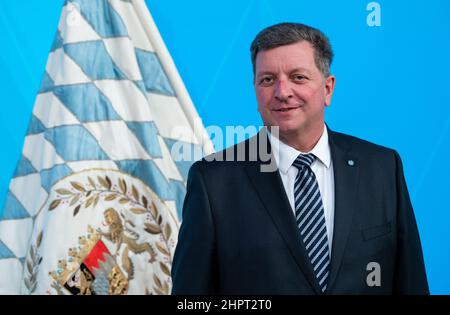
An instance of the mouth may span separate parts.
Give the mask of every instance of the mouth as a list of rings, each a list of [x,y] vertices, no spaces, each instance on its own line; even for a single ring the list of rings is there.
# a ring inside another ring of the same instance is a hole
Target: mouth
[[[288,107],[278,108],[272,109],[272,111],[277,112],[289,112],[297,109],[301,107],[300,106],[297,106],[293,107]]]

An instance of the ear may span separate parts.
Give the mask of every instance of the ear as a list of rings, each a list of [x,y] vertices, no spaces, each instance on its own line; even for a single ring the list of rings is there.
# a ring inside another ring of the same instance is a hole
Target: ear
[[[325,106],[330,106],[333,93],[335,84],[335,76],[331,75],[329,77],[325,79]]]

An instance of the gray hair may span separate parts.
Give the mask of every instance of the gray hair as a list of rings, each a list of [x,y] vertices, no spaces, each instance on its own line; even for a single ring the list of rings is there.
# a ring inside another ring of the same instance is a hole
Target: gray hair
[[[307,41],[313,46],[315,53],[315,63],[326,79],[330,74],[330,68],[334,54],[328,38],[319,30],[303,24],[297,23],[281,23],[266,28],[257,34],[250,47],[254,75],[255,73],[255,63],[258,52],[267,50],[286,45],[288,45],[303,41]]]

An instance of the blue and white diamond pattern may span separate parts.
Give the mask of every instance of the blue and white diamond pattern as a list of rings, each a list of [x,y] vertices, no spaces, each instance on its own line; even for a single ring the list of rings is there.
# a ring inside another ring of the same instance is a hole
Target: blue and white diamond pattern
[[[61,178],[84,169],[101,168],[119,170],[141,179],[159,195],[173,211],[179,215],[184,197],[187,172],[190,163],[173,161],[169,150],[175,141],[182,141],[211,154],[211,144],[195,132],[193,117],[198,117],[191,104],[186,104],[186,97],[180,98],[177,92],[186,92],[177,74],[163,65],[172,63],[159,37],[143,0],[66,0],[40,89],[35,102],[33,113],[24,143],[23,152],[10,185],[3,214],[0,220],[0,293],[15,293],[19,290],[22,267],[35,217],[47,197],[51,186]],[[190,132],[173,133],[174,127],[182,127]]]

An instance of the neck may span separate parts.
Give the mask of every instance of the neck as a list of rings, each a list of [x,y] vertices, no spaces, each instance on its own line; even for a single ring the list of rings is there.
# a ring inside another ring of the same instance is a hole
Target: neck
[[[279,139],[284,143],[290,146],[299,151],[304,153],[309,152],[315,147],[322,135],[324,130],[324,123],[318,128],[313,128],[308,130],[304,130],[293,133],[284,133],[280,132]]]

